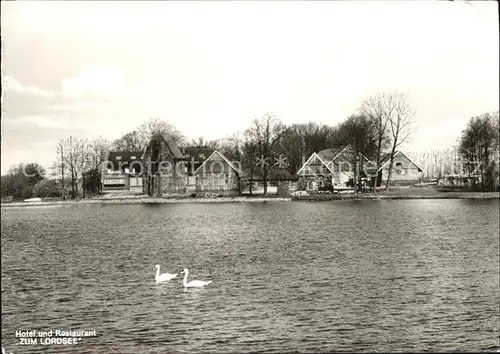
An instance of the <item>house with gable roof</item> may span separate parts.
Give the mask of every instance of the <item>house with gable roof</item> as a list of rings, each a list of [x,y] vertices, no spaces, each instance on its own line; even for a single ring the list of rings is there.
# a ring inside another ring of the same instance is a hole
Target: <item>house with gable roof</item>
[[[242,172],[239,166],[234,162],[232,162],[223,155],[220,151],[214,150],[211,155],[206,158],[193,173],[196,178],[196,194],[203,196],[218,194],[222,194],[226,196],[241,194],[241,186],[240,181]]]
[[[196,196],[231,195],[239,194],[241,173],[240,168],[230,161],[220,152],[211,148],[191,147],[179,147],[167,134],[154,136],[144,151],[142,158],[146,167],[145,172],[144,193],[151,196],[157,196],[173,194],[196,194]]]
[[[206,147],[180,147],[181,152],[188,156],[188,165],[187,172],[189,176],[194,176],[194,172],[215,152],[215,149]]]
[[[412,185],[418,183],[421,177],[422,177],[423,169],[401,151],[397,150],[394,154],[390,185]],[[385,185],[388,178],[391,153],[387,153],[382,158],[377,169],[378,179],[377,186]]]
[[[326,149],[318,152],[314,152],[299,170],[297,174],[299,177],[299,185],[304,185],[306,190],[317,190],[320,188],[332,186],[341,186],[345,187],[348,182],[354,178],[354,166],[353,161],[355,157],[355,153],[351,145],[346,146]],[[364,164],[372,164],[370,160],[360,153]]]
[[[144,166],[144,194],[151,196],[160,196],[168,194],[187,194],[187,189],[186,180],[189,156],[183,153],[174,141],[166,134],[155,134],[146,146],[141,158]]]
[[[334,182],[334,172],[331,165],[329,163],[329,159],[332,155],[331,152],[323,150],[317,153],[315,152],[311,155],[301,168],[298,170],[297,175],[299,176],[298,183],[299,189],[313,190],[317,190],[318,188],[332,186]]]

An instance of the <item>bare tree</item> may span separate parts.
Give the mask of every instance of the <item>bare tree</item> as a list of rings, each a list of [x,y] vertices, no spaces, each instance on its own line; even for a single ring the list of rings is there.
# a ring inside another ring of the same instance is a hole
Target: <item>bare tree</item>
[[[100,193],[102,189],[101,183],[101,179],[103,171],[106,167],[105,163],[109,152],[109,142],[105,139],[101,137],[93,140],[87,145],[87,165],[84,172],[85,174],[85,179],[84,188],[94,193]]]
[[[242,159],[242,150],[243,138],[241,132],[236,132],[232,134],[221,139],[217,140],[217,149],[224,154],[227,158],[235,163],[240,164]]]
[[[273,114],[267,114],[260,119],[254,119],[251,126],[247,131],[248,136],[255,142],[257,146],[258,158],[262,173],[264,188],[264,195],[267,195],[267,187],[268,175],[271,163],[271,159],[275,157],[276,153],[279,152],[279,141],[283,134],[285,127],[280,120],[276,118]]]
[[[144,149],[143,142],[138,132],[135,130],[128,133],[113,142],[112,149],[116,151],[139,151]]]
[[[181,145],[184,141],[184,137],[182,133],[173,126],[167,122],[158,118],[152,118],[147,121],[141,124],[136,130],[141,140],[143,148],[150,141],[151,137],[155,135],[159,135],[168,134],[169,136],[176,144]]]
[[[383,150],[387,148],[390,142],[390,137],[388,131],[388,125],[394,108],[392,104],[392,95],[384,93],[380,93],[366,99],[362,104],[360,110],[361,113],[369,118],[371,122],[374,136],[375,136],[376,146],[376,152],[375,156],[376,166],[379,166]],[[373,187],[373,191],[376,191],[376,187],[379,182],[377,173],[374,179],[372,179]]]
[[[71,187],[71,196],[74,200],[79,194],[81,184],[81,193],[82,197],[86,197],[88,190],[98,194],[101,190],[101,176],[109,151],[111,144],[105,139],[101,137],[89,142],[87,139],[79,139],[71,136],[66,139],[61,139],[56,148],[57,156],[56,160],[53,165],[55,174],[61,178],[63,198],[65,198],[66,182],[68,180]]]
[[[350,153],[348,153],[353,172],[354,193],[361,184],[361,182],[364,160],[363,156],[371,157],[375,154],[377,139],[370,119],[363,114],[349,116],[346,120],[339,124],[337,128],[338,142],[342,145],[351,145]]]
[[[64,144],[66,148],[65,163],[70,176],[71,189],[72,199],[74,199],[79,195],[78,188],[78,181],[79,173],[81,170],[81,162],[82,155],[80,147],[80,141],[72,136],[71,136],[65,140]]]
[[[219,140],[208,140],[203,137],[199,137],[196,139],[192,139],[190,144],[188,144],[188,147],[201,148],[205,148],[218,149],[220,145],[220,144]]]
[[[90,165],[88,147],[88,143],[87,139],[79,139],[77,141],[78,161],[77,170],[80,174],[80,178],[82,187],[82,197],[85,198],[86,196],[86,187],[85,189],[87,173],[86,172]]]
[[[253,192],[253,182],[255,174],[257,153],[258,147],[256,142],[251,135],[247,133],[245,136],[245,140],[242,145],[242,162],[245,168],[248,172],[249,178],[249,190],[251,196]]]
[[[305,161],[313,152],[317,152],[337,144],[338,137],[334,128],[324,124],[321,125],[313,122],[302,124],[294,124],[286,127],[280,140],[281,150],[281,154],[286,156],[288,164],[288,173],[295,174]]]
[[[448,149],[440,150],[434,149],[424,155],[424,158],[414,159],[414,161],[419,161],[421,165],[426,171],[426,175],[436,180],[437,183],[455,173],[456,158],[456,154],[454,150]]]
[[[61,182],[62,200],[66,199],[65,190],[65,186],[66,164],[65,165],[66,158],[66,152],[65,141],[66,140],[62,139],[58,142],[56,149],[57,156],[56,159],[54,168],[56,172],[56,173],[60,173]]]
[[[118,151],[142,151],[154,135],[159,135],[168,134],[171,139],[177,144],[181,144],[184,142],[184,138],[181,132],[167,122],[158,118],[151,118],[141,124],[134,130],[124,135],[113,142],[112,149]]]
[[[387,181],[386,182],[386,190],[389,190],[390,182],[392,175],[392,170],[395,152],[398,147],[409,139],[414,130],[414,112],[408,101],[407,96],[402,93],[396,92],[390,95],[391,114],[389,117],[389,125],[392,144]]]

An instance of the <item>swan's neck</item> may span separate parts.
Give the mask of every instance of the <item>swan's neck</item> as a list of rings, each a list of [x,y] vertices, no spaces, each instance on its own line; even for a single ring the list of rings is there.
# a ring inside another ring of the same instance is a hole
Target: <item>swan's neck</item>
[[[159,277],[160,273],[160,267],[157,267],[156,277]]]
[[[185,272],[184,274],[183,283],[184,288],[187,284],[187,282],[188,272]]]

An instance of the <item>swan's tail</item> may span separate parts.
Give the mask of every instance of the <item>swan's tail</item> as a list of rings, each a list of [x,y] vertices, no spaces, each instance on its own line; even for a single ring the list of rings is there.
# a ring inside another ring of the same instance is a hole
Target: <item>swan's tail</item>
[[[205,287],[206,286],[213,282],[214,281],[208,281],[205,283]]]

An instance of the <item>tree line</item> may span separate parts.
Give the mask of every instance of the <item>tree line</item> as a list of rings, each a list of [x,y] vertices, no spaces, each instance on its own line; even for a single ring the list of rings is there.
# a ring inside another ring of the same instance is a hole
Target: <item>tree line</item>
[[[471,178],[473,185],[486,189],[490,189],[499,188],[495,184],[495,179],[498,179],[499,147],[499,134],[500,129],[499,122],[499,111],[491,113],[485,113],[470,119],[466,127],[463,131],[459,139],[459,154],[463,157],[464,163],[464,170]]]
[[[389,175],[385,188],[389,188],[393,163],[394,152],[411,138],[416,127],[414,111],[407,96],[401,92],[377,93],[365,99],[355,112],[336,125],[319,124],[314,122],[287,125],[272,113],[253,119],[245,130],[217,140],[209,140],[202,137],[188,141],[180,131],[167,122],[158,118],[151,118],[116,140],[110,141],[102,137],[91,141],[71,136],[60,140],[55,151],[55,160],[47,174],[44,168],[35,162],[11,167],[6,175],[2,177],[2,198],[9,196],[19,199],[36,197],[49,197],[76,198],[100,194],[102,166],[110,151],[143,151],[146,145],[154,134],[167,134],[178,146],[218,149],[230,160],[239,161],[249,178],[262,180],[266,190],[269,179],[286,178],[293,176],[312,153],[326,149],[351,145],[352,151],[349,157],[355,174],[354,180],[359,182],[367,163],[359,156],[364,155],[377,167],[385,153],[391,153],[389,163]],[[458,146],[455,150],[437,151],[419,157],[425,162],[427,176],[439,179],[455,170],[457,155],[466,162],[463,167],[470,176],[479,176],[477,186],[492,189],[494,182],[494,161],[498,161],[499,142],[498,111],[471,118],[458,140]],[[372,185],[376,186],[378,181],[372,179]]]

